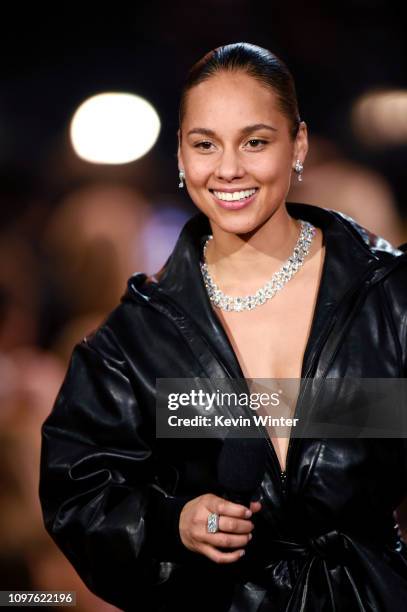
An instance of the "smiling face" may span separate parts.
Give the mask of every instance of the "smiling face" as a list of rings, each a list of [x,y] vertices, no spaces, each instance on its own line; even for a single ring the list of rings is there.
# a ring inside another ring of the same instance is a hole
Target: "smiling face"
[[[195,86],[188,92],[186,110],[181,127],[182,139],[179,132],[178,162],[179,168],[184,170],[186,187],[193,202],[212,222],[225,231],[240,234],[251,232],[263,224],[278,210],[285,206],[285,199],[289,188],[293,168],[297,159],[304,162],[308,147],[306,127],[303,121],[294,141],[290,133],[291,127],[290,121],[280,110],[275,92],[241,70],[233,73],[224,71]]]

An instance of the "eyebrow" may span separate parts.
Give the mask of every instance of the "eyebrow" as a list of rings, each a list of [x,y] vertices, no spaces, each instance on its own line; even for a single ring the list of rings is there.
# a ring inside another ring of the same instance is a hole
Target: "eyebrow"
[[[240,130],[240,134],[244,135],[245,134],[262,129],[267,129],[273,131],[278,131],[275,127],[262,123],[256,123],[258,124],[249,125],[244,127]],[[217,134],[212,130],[205,128],[201,128],[197,127],[190,130],[187,134],[187,136],[194,134],[200,134],[213,137]]]

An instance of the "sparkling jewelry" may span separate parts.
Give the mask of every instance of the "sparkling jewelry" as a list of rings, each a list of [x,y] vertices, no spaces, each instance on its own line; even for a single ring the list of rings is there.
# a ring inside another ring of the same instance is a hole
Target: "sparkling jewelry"
[[[207,532],[210,533],[215,533],[219,531],[219,515],[216,513],[211,513],[208,515],[207,524]]]
[[[302,180],[303,165],[301,161],[298,159],[297,158],[294,169],[298,176],[298,181],[301,182]]]
[[[253,309],[263,304],[281,290],[285,285],[302,266],[305,258],[308,254],[310,250],[311,244],[316,232],[315,227],[310,223],[306,221],[300,220],[301,228],[300,234],[291,255],[284,263],[278,271],[274,273],[270,280],[254,294],[240,297],[229,296],[223,293],[218,287],[212,278],[209,272],[206,260],[206,248],[209,241],[214,236],[210,234],[204,244],[203,253],[204,262],[200,262],[201,272],[203,276],[204,283],[211,301],[216,307],[226,311],[240,311]]]
[[[179,178],[180,180],[179,184],[179,188],[183,188],[184,186],[184,184],[183,179],[185,178],[185,174],[183,170],[179,170]]]

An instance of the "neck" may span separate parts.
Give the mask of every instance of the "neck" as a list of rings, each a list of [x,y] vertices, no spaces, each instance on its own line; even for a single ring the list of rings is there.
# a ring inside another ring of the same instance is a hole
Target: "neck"
[[[283,205],[260,227],[252,232],[245,234],[237,234],[225,231],[211,221],[213,239],[207,243],[206,260],[210,274],[221,289],[225,292],[238,295],[244,290],[248,292],[255,290],[269,280],[273,273],[280,269],[281,265],[291,254],[298,239],[300,231],[300,221],[291,218]]]

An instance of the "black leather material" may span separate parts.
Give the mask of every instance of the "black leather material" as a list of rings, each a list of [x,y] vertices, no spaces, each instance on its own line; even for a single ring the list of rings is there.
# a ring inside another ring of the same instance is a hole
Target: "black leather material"
[[[185,225],[158,281],[148,284],[146,273],[133,274],[121,302],[98,329],[76,345],[65,379],[53,409],[43,425],[40,482],[40,496],[46,529],[92,591],[123,610],[257,612],[407,611],[407,554],[394,529],[393,511],[407,493],[406,446],[404,439],[290,439],[286,486],[282,488],[277,456],[270,446],[266,473],[259,492],[263,508],[254,518],[256,527],[245,557],[233,566],[218,565],[184,548],[178,533],[179,514],[186,501],[206,492],[219,493],[215,470],[223,440],[168,440],[155,438],[155,378],[209,377],[230,379],[244,377],[232,346],[210,304],[199,270],[200,251],[210,228],[207,218],[199,211]],[[407,341],[407,255],[371,234],[343,215],[308,205],[287,204],[290,215],[310,221],[323,230],[326,254],[313,322],[303,362],[302,376],[310,379],[310,394],[317,393],[319,381],[325,378],[405,377]]]

